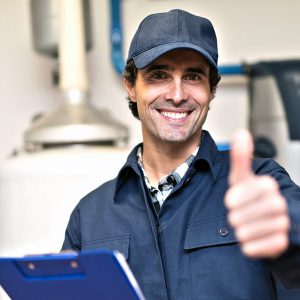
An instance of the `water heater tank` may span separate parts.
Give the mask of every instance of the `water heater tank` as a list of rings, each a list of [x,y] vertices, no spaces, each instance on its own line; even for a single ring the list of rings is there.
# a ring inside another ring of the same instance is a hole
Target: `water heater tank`
[[[72,146],[59,149],[51,149],[33,153],[24,153],[0,163],[0,255],[20,255],[34,253],[44,253],[60,251],[64,236],[64,232],[71,212],[80,199],[87,193],[104,182],[115,177],[125,161],[128,153],[127,149],[120,149],[113,147]]]
[[[38,53],[52,57],[58,57],[59,31],[59,0],[31,0],[30,3],[31,20],[32,22],[31,24],[34,48]],[[83,2],[84,25],[85,37],[85,45],[87,51],[92,47],[92,31],[91,26],[90,5],[89,0],[82,0]]]

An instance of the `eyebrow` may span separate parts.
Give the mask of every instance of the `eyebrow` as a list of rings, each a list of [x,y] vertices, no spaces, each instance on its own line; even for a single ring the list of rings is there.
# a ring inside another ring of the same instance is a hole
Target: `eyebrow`
[[[143,72],[145,74],[147,74],[153,71],[158,71],[163,70],[172,71],[175,69],[169,65],[156,65],[154,64],[144,69]],[[192,73],[198,73],[204,75],[209,75],[205,73],[205,68],[200,66],[201,67],[192,67],[185,69],[185,72]]]
[[[149,73],[153,71],[166,70],[172,71],[175,68],[173,68],[168,65],[154,65],[156,64],[152,65],[148,67],[147,67],[142,71],[146,74]]]
[[[209,75],[205,72],[204,68],[200,67],[198,68],[188,68],[187,67],[186,72],[194,73],[198,73],[204,75]]]

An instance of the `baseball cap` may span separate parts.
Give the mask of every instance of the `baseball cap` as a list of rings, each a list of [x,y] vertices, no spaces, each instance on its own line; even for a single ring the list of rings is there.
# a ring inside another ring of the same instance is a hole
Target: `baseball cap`
[[[186,11],[178,9],[175,9],[168,12],[152,14],[143,19],[138,28],[131,42],[127,60],[127,64],[132,58],[138,70],[144,68],[160,56],[171,50],[182,48],[192,49],[198,52],[205,57],[213,68],[217,71],[218,53],[216,35],[212,24],[208,19],[194,15]]]

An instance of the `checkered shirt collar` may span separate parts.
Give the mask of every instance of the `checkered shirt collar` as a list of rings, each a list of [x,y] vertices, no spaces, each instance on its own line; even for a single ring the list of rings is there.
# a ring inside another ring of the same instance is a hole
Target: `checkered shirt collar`
[[[160,191],[172,189],[181,181],[192,162],[198,152],[199,146],[194,150],[194,151],[188,158],[188,159],[168,175],[161,178],[158,184],[158,187]],[[143,167],[142,158],[142,146],[140,146],[137,151],[138,162],[143,172],[145,180],[147,187],[150,191],[150,192],[156,190],[156,188],[152,186],[151,187],[150,181]]]

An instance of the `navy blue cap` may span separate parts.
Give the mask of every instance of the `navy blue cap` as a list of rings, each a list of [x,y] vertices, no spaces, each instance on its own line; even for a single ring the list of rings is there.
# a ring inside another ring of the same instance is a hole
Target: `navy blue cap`
[[[146,17],[140,24],[137,31],[134,36],[131,43],[127,60],[127,64],[132,59],[138,69],[142,69],[151,63],[161,55],[171,50],[182,48],[192,49],[198,52],[205,57],[213,68],[217,71],[218,53],[216,35],[212,24],[208,19],[198,16],[192,14],[183,10],[175,9],[168,12],[162,13],[152,14]]]

